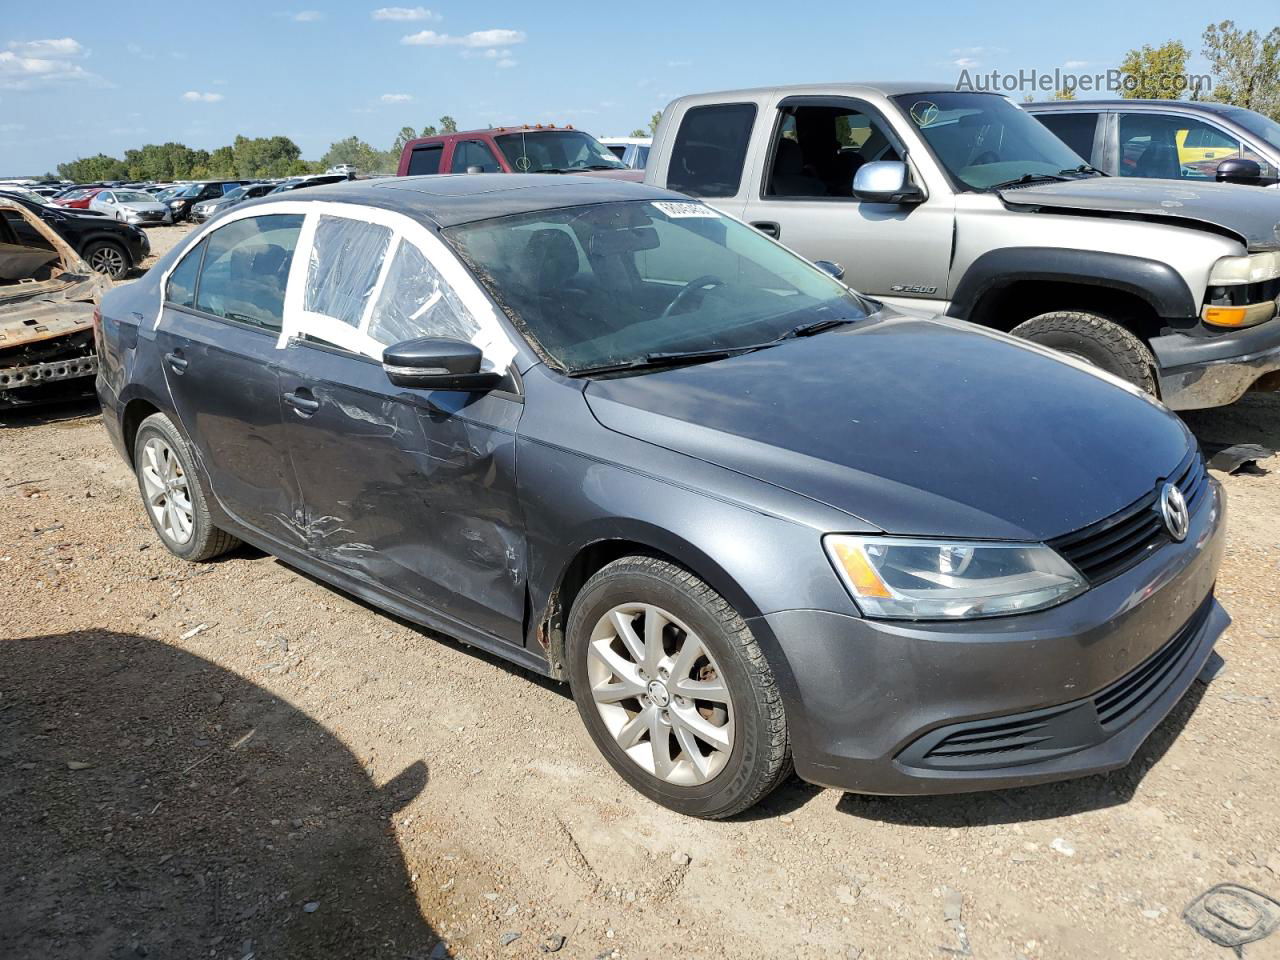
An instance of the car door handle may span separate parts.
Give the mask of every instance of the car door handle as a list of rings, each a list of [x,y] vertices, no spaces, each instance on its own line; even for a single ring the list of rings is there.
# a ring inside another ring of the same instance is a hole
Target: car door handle
[[[178,353],[174,352],[165,354],[165,358],[170,367],[175,374],[180,375],[186,371],[189,362]]]
[[[312,398],[306,387],[296,391],[283,393],[285,402],[303,416],[310,416],[320,409],[320,402]]]
[[[752,222],[751,226],[763,233],[775,239],[780,238],[780,227],[777,222],[762,221],[760,222]]]

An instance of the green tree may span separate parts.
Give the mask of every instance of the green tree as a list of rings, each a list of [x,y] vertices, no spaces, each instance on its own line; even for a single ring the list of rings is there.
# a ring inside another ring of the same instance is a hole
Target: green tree
[[[651,135],[651,131],[641,128],[635,128],[629,135],[630,137],[643,138]]]
[[[391,151],[393,155],[398,159],[407,143],[412,140],[418,137],[413,127],[409,126],[405,126],[400,130],[395,139]]]
[[[57,168],[60,177],[79,183],[105,180],[124,179],[127,175],[127,169],[121,160],[102,154],[98,154],[93,156],[59,164]]]
[[[1076,99],[1074,88],[1064,86],[1053,94],[1051,99],[1057,101],[1072,101]]]
[[[238,134],[231,148],[234,156],[235,176],[245,179],[279,177],[288,176],[295,171],[301,157],[301,150],[290,138],[283,136],[248,138]]]
[[[1210,25],[1203,34],[1203,54],[1208,61],[1215,82],[1211,93],[1212,99],[1259,112],[1280,120],[1280,27],[1273,28],[1264,37],[1255,30],[1240,31],[1230,19],[1215,25]]]
[[[456,120],[452,116],[445,115],[440,118],[440,124],[441,132],[447,134],[456,133],[458,129]]]
[[[428,137],[438,135],[438,128],[434,125],[428,125],[423,127],[420,137]]]
[[[1145,45],[1140,49],[1129,50],[1119,68],[1124,76],[1121,96],[1130,99],[1160,99],[1169,100],[1180,99],[1187,90],[1186,64],[1190,54],[1187,48],[1178,40],[1170,40],[1158,47]]]
[[[350,164],[363,173],[381,173],[394,171],[394,165],[389,151],[381,151],[354,136],[333,143],[320,162],[322,168],[328,168],[341,164]]]
[[[657,110],[651,117],[649,124],[649,135],[654,136],[662,117],[662,112]]]

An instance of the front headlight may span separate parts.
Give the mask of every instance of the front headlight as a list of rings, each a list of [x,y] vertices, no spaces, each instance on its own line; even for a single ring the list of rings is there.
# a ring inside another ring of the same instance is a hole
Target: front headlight
[[[1219,259],[1212,268],[1209,279],[1209,286],[1230,286],[1263,282],[1280,277],[1280,250],[1246,256],[1226,257]]]
[[[986,542],[938,541],[870,536],[828,535],[822,540],[830,559],[861,610],[869,617],[916,619],[967,619],[1026,612],[1051,607],[1083,592],[1088,586],[1081,574],[1052,549],[1042,544]]]
[[[180,199],[169,201],[170,208],[178,208],[183,205],[184,201]]]

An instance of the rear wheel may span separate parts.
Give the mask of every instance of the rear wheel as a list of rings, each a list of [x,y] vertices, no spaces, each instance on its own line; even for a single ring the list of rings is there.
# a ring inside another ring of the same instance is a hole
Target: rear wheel
[[[1011,330],[1014,335],[1055,349],[1105,370],[1152,394],[1156,394],[1155,360],[1149,348],[1135,335],[1109,318],[1093,313],[1078,311],[1055,311],[1032,318]]]
[[[662,559],[638,556],[615,561],[593,576],[578,595],[569,620],[566,651],[574,700],[594,742],[617,772],[637,790],[666,807],[688,815],[714,819],[729,817],[759,802],[790,773],[790,746],[781,698],[772,672],[747,624],[725,599],[692,574]]]
[[[228,551],[240,543],[238,539],[213,525],[208,509],[206,493],[195,467],[191,448],[168,417],[158,412],[146,418],[139,427],[134,444],[134,465],[140,491],[153,528],[170,551],[181,558],[195,562],[205,561]]]
[[[125,278],[130,266],[130,259],[126,250],[120,245],[111,241],[101,240],[90,243],[84,250],[83,257],[87,264],[94,270],[116,280]]]

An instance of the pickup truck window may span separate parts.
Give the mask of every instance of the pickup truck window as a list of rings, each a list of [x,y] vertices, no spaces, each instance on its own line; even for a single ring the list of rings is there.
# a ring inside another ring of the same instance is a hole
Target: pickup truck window
[[[916,129],[959,189],[983,191],[1026,178],[1068,179],[1085,161],[1037,120],[1001,95],[963,92],[939,92],[898,96],[892,99]]]
[[[453,173],[465,173],[469,167],[478,167],[482,173],[502,172],[498,162],[490,148],[481,141],[455,141],[453,155],[450,168]]]
[[[1120,155],[1119,172],[1121,176],[1170,179],[1214,180],[1218,163],[1226,159],[1240,156],[1241,146],[1239,140],[1208,124],[1192,118],[1141,112],[1120,114],[1119,127]]]
[[[624,165],[606,148],[591,136],[580,131],[560,130],[556,131],[534,130],[499,135],[493,138],[512,169],[517,172],[540,173],[559,173],[589,170],[624,169]]]
[[[865,113],[845,107],[823,106],[784,107],[777,125],[770,166],[765,181],[765,197],[800,198],[825,197],[852,199],[853,176],[863,164],[870,161],[900,159],[880,122]]]
[[[1094,112],[1084,113],[1071,112],[1071,113],[1037,113],[1035,117],[1076,153],[1086,159],[1091,158],[1099,113]]]
[[[574,372],[620,363],[660,364],[664,353],[687,351],[744,350],[770,344],[802,327],[809,333],[868,315],[866,305],[850,289],[741,222],[724,217],[702,204],[685,201],[631,202],[588,205],[491,219],[446,229],[443,236],[457,247],[498,302],[504,305],[522,331],[565,371]]]
[[[667,177],[667,185],[670,189],[699,197],[731,197],[739,192],[748,143],[756,114],[756,106],[750,102],[693,107],[686,111],[673,146]]]
[[[443,144],[437,143],[414,148],[411,154],[407,171],[409,176],[438,174],[440,170],[441,158],[443,151]]]

